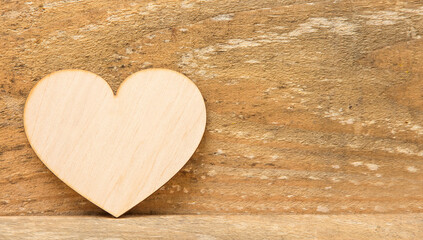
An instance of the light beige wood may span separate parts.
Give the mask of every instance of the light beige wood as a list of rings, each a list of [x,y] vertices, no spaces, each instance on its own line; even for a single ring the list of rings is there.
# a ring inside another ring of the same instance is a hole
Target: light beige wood
[[[124,213],[154,192],[178,172],[189,159],[199,144],[205,128],[206,114],[204,102],[200,92],[193,82],[181,74],[170,70],[160,69],[139,71],[127,78],[121,85],[115,96],[106,81],[95,74],[80,70],[66,70],[53,73],[42,79],[31,91],[25,105],[24,116],[25,130],[31,145],[44,164],[62,180],[83,196],[116,217]]]
[[[306,239],[333,240],[397,240],[404,239],[415,240],[423,238],[423,214],[365,214],[361,215],[257,215],[253,216],[239,215],[203,216],[185,215],[123,217],[119,219],[113,219],[101,217],[59,217],[55,216],[45,217],[0,217],[0,239],[9,240],[21,240],[29,239],[33,240],[56,239],[88,239],[93,240],[102,239],[193,239],[200,240],[233,239],[267,239],[302,240]]]

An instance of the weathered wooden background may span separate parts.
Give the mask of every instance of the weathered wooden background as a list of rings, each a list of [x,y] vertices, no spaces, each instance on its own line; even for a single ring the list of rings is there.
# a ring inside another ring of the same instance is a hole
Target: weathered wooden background
[[[364,0],[286,0],[282,1],[248,0],[142,1],[108,0],[91,1],[83,0],[18,1],[0,0],[0,215],[96,215],[105,213],[73,191],[53,175],[39,160],[31,149],[24,133],[22,117],[25,100],[30,90],[42,77],[56,70],[75,68],[91,71],[103,77],[115,91],[123,80],[134,72],[151,67],[169,68],[183,73],[195,82],[204,95],[208,112],[207,129],[199,149],[183,169],[162,188],[127,214],[294,214],[423,213],[423,38],[423,1],[387,0],[372,1]],[[413,215],[423,225],[423,214]]]

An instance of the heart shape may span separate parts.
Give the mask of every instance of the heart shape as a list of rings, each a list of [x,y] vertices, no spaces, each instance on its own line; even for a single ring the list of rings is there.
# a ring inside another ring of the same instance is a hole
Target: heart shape
[[[182,74],[167,69],[151,69],[135,73],[125,80],[114,95],[109,85],[100,77],[90,72],[79,70],[66,70],[53,73],[39,81],[29,94],[24,108],[24,125],[26,134],[33,149],[44,164],[60,179],[80,194],[115,217],[120,216],[150,195],[164,184],[180,170],[196,150],[205,130],[206,112],[203,97],[195,84]]]

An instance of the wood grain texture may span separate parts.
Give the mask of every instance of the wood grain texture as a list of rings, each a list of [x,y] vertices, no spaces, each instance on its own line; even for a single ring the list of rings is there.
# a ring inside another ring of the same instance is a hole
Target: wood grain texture
[[[297,239],[348,240],[369,239],[394,240],[407,239],[414,240],[423,238],[423,214],[409,214],[397,215],[393,214],[365,215],[304,215],[300,216],[290,215],[283,216],[273,215],[257,215],[253,216],[237,215],[215,216],[147,216],[115,219],[96,217],[0,217],[0,238],[5,240],[44,239],[88,239],[92,240],[101,239],[199,239],[203,240],[228,239],[282,239],[286,240]]]
[[[148,69],[132,74],[121,84],[115,96],[108,84],[99,76],[88,71],[76,70],[65,70],[52,73],[38,82],[31,91],[26,101],[24,112],[24,122],[25,132],[34,151],[40,159],[53,173],[74,190],[98,206],[117,217],[130,209],[160,188],[182,168],[194,153],[202,138],[206,123],[206,112],[204,100],[200,92],[193,82],[180,73],[166,69]]]
[[[35,1],[28,3],[2,0],[0,10],[0,132],[0,215],[100,214],[100,210],[70,189],[43,166],[29,146],[24,133],[22,115],[25,98],[37,81],[47,74],[60,69],[76,68],[91,71],[103,77],[115,91],[126,77],[144,68],[161,67],[182,72],[196,83],[206,100],[208,115],[206,132],[198,151],[179,173],[161,189],[133,209],[129,213],[174,214],[257,213],[266,214],[297,213],[423,213],[423,110],[422,105],[423,65],[423,2],[403,0],[357,1],[296,0],[274,1],[157,1],[151,2],[115,1]]]

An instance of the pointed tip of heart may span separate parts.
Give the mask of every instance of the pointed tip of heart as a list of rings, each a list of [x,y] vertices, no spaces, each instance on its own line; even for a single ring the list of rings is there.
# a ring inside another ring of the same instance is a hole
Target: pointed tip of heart
[[[113,216],[113,217],[118,218],[127,212],[129,210],[107,210],[103,208],[101,208],[105,211]]]
[[[118,218],[124,214],[124,212],[122,213],[115,213],[109,212],[113,217]]]

